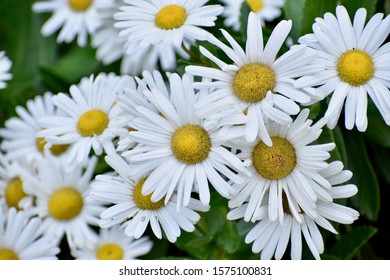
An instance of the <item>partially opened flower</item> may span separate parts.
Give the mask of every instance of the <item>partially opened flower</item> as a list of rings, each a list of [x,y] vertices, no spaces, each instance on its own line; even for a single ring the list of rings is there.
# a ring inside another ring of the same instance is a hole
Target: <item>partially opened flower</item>
[[[283,7],[285,0],[220,0],[224,5],[224,11],[222,15],[226,18],[224,22],[226,26],[232,26],[235,31],[239,31],[241,24],[240,19],[241,15],[241,11],[243,3],[245,3],[249,6],[250,10],[256,14],[260,21],[263,26],[266,21],[271,21],[275,19],[281,15],[281,8]]]
[[[167,202],[173,192],[177,191],[179,205],[187,206],[192,192],[198,192],[201,202],[206,205],[210,202],[209,181],[216,190],[224,197],[231,197],[234,191],[229,182],[224,178],[229,178],[232,182],[243,183],[242,178],[236,173],[245,169],[240,160],[223,146],[233,139],[241,137],[243,131],[238,127],[224,126],[212,119],[207,119],[198,115],[194,107],[195,102],[199,99],[200,95],[196,94],[192,86],[193,80],[192,76],[185,74],[182,78],[176,74],[171,74],[169,78],[169,90],[161,80],[156,80],[156,85],[149,90],[142,91],[145,97],[144,102],[153,104],[145,106],[139,105],[134,108],[140,116],[133,119],[129,124],[135,131],[130,131],[128,137],[140,145],[122,154],[133,166],[131,173],[133,178],[141,178],[148,176],[143,189],[143,195],[153,193],[152,200],[156,202],[165,197]]]
[[[126,235],[117,225],[109,229],[100,229],[98,240],[92,248],[74,248],[71,253],[75,258],[77,260],[128,260],[137,258],[148,253],[151,249],[153,244],[146,236],[136,240]]]
[[[0,129],[0,136],[4,139],[1,144],[2,149],[7,152],[7,157],[12,160],[18,160],[23,159],[30,162],[42,159],[45,148],[51,154],[57,156],[64,155],[69,149],[69,145],[52,145],[48,144],[44,137],[36,137],[37,132],[44,128],[38,123],[38,119],[45,117],[50,117],[59,116],[59,113],[52,101],[53,95],[47,92],[42,96],[37,96],[32,100],[27,101],[26,108],[19,106],[16,107],[17,117],[12,117],[5,122],[5,128]]]
[[[338,6],[336,10],[336,16],[330,13],[326,13],[323,18],[317,18],[313,28],[313,33],[300,37],[299,42],[321,52],[321,59],[316,62],[326,66],[324,71],[299,79],[296,83],[297,86],[318,86],[323,93],[323,98],[331,94],[331,98],[325,116],[328,120],[328,128],[335,128],[345,103],[345,127],[350,130],[356,125],[357,129],[362,132],[366,130],[368,125],[367,112],[367,93],[378,109],[386,123],[390,126],[390,93],[389,89],[390,81],[389,57],[390,43],[383,44],[390,33],[390,15],[383,19],[383,14],[375,14],[365,26],[367,12],[363,7],[356,12],[352,23],[347,11],[343,6]]]
[[[35,172],[24,172],[21,177],[26,180],[24,188],[26,193],[36,196],[35,206],[32,211],[43,220],[42,225],[39,227],[38,232],[48,234],[54,234],[59,242],[65,236],[70,247],[91,247],[97,240],[97,235],[90,226],[98,226],[98,218],[101,212],[105,209],[102,204],[95,201],[90,201],[86,199],[90,192],[91,179],[97,162],[97,158],[91,159],[88,163],[86,170],[79,166],[75,166],[71,171],[63,159],[48,157],[46,159],[39,161]]]
[[[311,126],[312,121],[308,119],[309,110],[304,108],[291,125],[283,125],[267,120],[265,126],[274,144],[270,148],[259,137],[253,143],[237,142],[237,147],[241,152],[236,155],[248,166],[250,175],[243,185],[232,185],[240,191],[229,201],[229,207],[234,208],[239,206],[248,201],[248,206],[245,211],[244,217],[245,221],[251,220],[257,209],[267,200],[268,213],[270,221],[282,220],[284,215],[281,202],[284,193],[289,203],[292,199],[298,203],[291,204],[291,214],[301,223],[300,211],[304,211],[308,216],[314,219],[317,218],[316,203],[319,198],[330,203],[332,199],[326,191],[332,185],[318,173],[327,166],[326,160],[330,157],[329,151],[333,150],[335,146],[333,143],[312,145],[308,145],[317,140],[322,131],[323,121]]]
[[[298,202],[293,198],[287,198],[286,193],[283,193],[279,202],[281,210],[285,213],[283,220],[272,221],[269,217],[270,208],[267,204],[267,199],[263,200],[257,209],[253,217],[252,222],[256,222],[254,226],[246,236],[245,241],[247,244],[253,242],[252,250],[255,254],[261,252],[261,259],[270,259],[274,256],[275,259],[281,259],[287,249],[289,242],[291,246],[291,259],[302,259],[302,234],[311,252],[316,259],[320,259],[320,254],[324,253],[324,241],[318,227],[319,226],[337,235],[337,231],[329,221],[332,221],[343,224],[351,224],[359,217],[359,213],[353,209],[337,203],[325,201],[320,198],[316,203],[316,210],[319,215],[315,218],[311,217],[302,210],[299,214],[300,218],[299,222],[292,213]],[[329,182],[333,187],[327,190],[327,195],[334,199],[343,199],[351,197],[357,193],[356,185],[349,184],[340,186],[352,177],[352,173],[347,170],[343,170],[343,163],[335,161],[330,164],[319,172],[323,178]],[[230,211],[228,215],[228,219],[235,220],[243,217],[249,204],[246,203],[241,206]]]
[[[138,0],[125,0],[126,6],[121,7],[121,11],[114,16],[118,22],[115,26],[124,30],[119,35],[125,37],[129,43],[138,42],[139,45],[145,47],[152,44],[155,45],[159,43],[172,44],[179,48],[184,42],[189,43],[195,40],[205,40],[206,31],[201,28],[214,26],[218,15],[222,13],[223,8],[219,5],[205,5],[208,0],[194,0],[190,1],[184,0],[170,0],[160,1]]]
[[[43,117],[39,119],[38,123],[44,128],[37,133],[37,137],[44,137],[46,141],[53,145],[63,144],[61,145],[72,144],[67,155],[67,164],[71,167],[76,164],[83,165],[88,159],[91,148],[99,156],[104,150],[107,154],[114,151],[113,138],[127,133],[126,125],[129,120],[117,104],[117,94],[122,91],[128,81],[128,77],[120,77],[110,74],[107,75],[102,73],[95,78],[93,75],[91,77],[82,79],[79,85],[72,85],[70,89],[70,96],[63,93],[53,96],[53,103],[60,109],[66,113],[62,116]]]
[[[93,34],[102,24],[101,16],[98,11],[101,9],[106,9],[113,6],[113,0],[48,0],[46,1],[38,1],[33,4],[33,10],[38,13],[51,12],[53,13],[47,22],[43,25],[41,32],[44,36],[49,36],[58,30],[61,29],[57,38],[57,42],[60,43],[64,42],[68,43],[72,42],[77,35],[77,42],[79,46],[84,46],[87,44],[88,34]]]
[[[5,56],[5,52],[1,50],[0,55],[0,89],[2,89],[6,87],[8,85],[4,82],[12,79],[12,74],[9,72],[12,66],[12,62]]]
[[[201,66],[187,66],[186,71],[191,74],[211,79],[211,82],[203,81],[194,84],[194,88],[208,88],[213,90],[208,96],[195,104],[199,116],[209,116],[228,109],[234,107],[239,115],[231,120],[237,124],[245,124],[245,137],[248,142],[252,142],[258,136],[270,147],[272,143],[264,124],[266,117],[280,124],[288,124],[292,122],[290,115],[295,115],[301,110],[295,102],[308,103],[311,99],[309,92],[295,88],[292,84],[294,78],[321,70],[322,66],[308,66],[309,62],[316,58],[316,52],[304,46],[294,46],[279,58],[275,58],[291,29],[292,21],[282,21],[276,26],[271,35],[266,46],[264,48],[262,30],[260,22],[254,13],[249,13],[246,48],[245,52],[229,33],[222,30],[224,36],[231,46],[227,46],[211,34],[206,37],[208,41],[222,50],[233,62],[232,64],[226,63],[212,54],[204,48],[200,47],[201,53],[213,61],[219,69]]]
[[[169,201],[164,202],[164,197],[155,203],[151,199],[151,195],[143,195],[142,190],[147,177],[139,180],[132,180],[131,171],[131,167],[118,155],[106,156],[106,161],[119,175],[98,175],[92,185],[91,200],[96,200],[108,204],[114,204],[102,212],[99,224],[102,228],[109,228],[118,224],[123,228],[126,235],[136,239],[142,236],[149,224],[157,238],[162,239],[163,231],[170,242],[176,242],[177,238],[181,235],[181,229],[190,232],[195,230],[194,224],[199,221],[200,215],[195,211],[207,211],[210,206],[204,206],[196,199],[190,198],[187,207],[177,207],[178,199],[176,194],[172,195]]]
[[[42,235],[42,232],[39,230],[41,225],[41,221],[38,217],[31,218],[22,211],[17,212],[15,208],[11,208],[8,212],[4,213],[0,207],[0,260],[53,260],[57,259],[56,255],[61,251],[57,245],[57,238],[53,235]]]

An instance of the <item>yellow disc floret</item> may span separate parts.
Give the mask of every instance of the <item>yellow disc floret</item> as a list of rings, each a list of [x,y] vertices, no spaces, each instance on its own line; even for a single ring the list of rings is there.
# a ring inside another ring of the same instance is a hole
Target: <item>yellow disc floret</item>
[[[362,85],[366,83],[373,77],[374,73],[374,65],[372,57],[364,51],[360,50],[351,50],[346,52],[340,57],[338,61],[337,68],[338,73],[341,80],[353,86],[358,86]]]
[[[184,8],[180,6],[175,4],[171,4],[164,7],[156,14],[155,22],[157,27],[158,27],[165,30],[175,29],[181,27],[185,22],[187,18],[187,13],[185,9]]]
[[[69,0],[68,2],[70,7],[75,11],[80,12],[86,11],[92,4],[93,0]]]
[[[65,145],[52,145],[50,149],[50,151],[53,155],[58,156],[66,152],[69,147],[69,145]],[[36,144],[39,151],[43,153],[44,149],[44,148],[47,143],[44,137],[40,137],[36,139]]]
[[[96,253],[96,256],[98,260],[122,260],[123,258],[124,252],[122,248],[118,245],[114,243],[107,243],[98,248],[98,249]]]
[[[5,248],[0,248],[0,260],[17,260],[19,259],[17,254],[12,250]]]
[[[146,195],[147,196],[142,195],[142,188],[147,178],[143,178],[145,179],[140,180],[135,186],[133,190],[133,198],[136,204],[139,209],[148,210],[157,210],[163,207],[164,205],[164,198],[156,202],[152,202],[151,199],[152,194]]]
[[[81,212],[83,205],[83,199],[79,191],[71,187],[64,187],[59,189],[51,195],[48,204],[48,208],[50,215],[54,218],[58,220],[70,220],[77,216]]]
[[[258,102],[262,100],[266,95],[268,91],[272,91],[275,86],[276,80],[274,72],[270,66],[260,63],[253,63],[245,65],[239,69],[237,73],[233,79],[233,90],[236,96],[240,99],[245,102]]]
[[[20,200],[26,196],[26,194],[23,189],[23,184],[20,178],[16,177],[10,181],[5,191],[5,198],[8,206],[10,207],[14,207],[18,209],[19,209],[18,205]]]
[[[256,13],[260,11],[262,9],[264,5],[263,0],[246,0],[247,5],[248,5],[251,10],[252,11]]]
[[[265,178],[270,180],[283,178],[290,174],[294,168],[296,164],[296,156],[295,149],[290,142],[282,138],[278,137],[271,137],[273,145],[271,148],[264,144],[261,140],[255,147],[252,154],[253,165],[258,173]]]
[[[173,153],[177,160],[187,164],[195,164],[204,161],[208,157],[211,147],[211,141],[209,135],[205,129],[197,125],[184,125],[176,130],[172,137],[171,144],[171,148]]]
[[[99,135],[107,128],[109,121],[108,115],[104,112],[100,110],[96,109],[94,109],[86,112],[82,115],[80,117],[78,121],[77,126],[78,131],[82,136],[87,137],[91,137],[95,135]]]

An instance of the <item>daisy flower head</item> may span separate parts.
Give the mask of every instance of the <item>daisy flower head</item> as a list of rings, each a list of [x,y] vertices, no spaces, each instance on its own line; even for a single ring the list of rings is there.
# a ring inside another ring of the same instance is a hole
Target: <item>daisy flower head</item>
[[[357,129],[362,132],[366,130],[368,125],[367,112],[368,94],[378,109],[387,124],[390,125],[390,71],[388,65],[390,61],[389,57],[390,43],[383,44],[390,32],[390,15],[383,19],[383,14],[375,14],[365,26],[367,11],[363,8],[357,10],[352,23],[347,11],[344,6],[337,6],[336,11],[336,16],[330,13],[326,13],[323,18],[317,18],[313,26],[313,33],[300,37],[299,42],[321,52],[321,58],[318,62],[326,66],[325,70],[316,74],[303,77],[296,82],[296,86],[318,86],[323,93],[323,97],[331,95],[330,101],[325,116],[328,120],[328,127],[332,129],[337,123],[345,102],[345,127],[350,130],[356,125]]]
[[[113,17],[118,21],[115,26],[122,29],[120,36],[125,36],[130,43],[137,42],[141,46],[145,47],[152,44],[155,45],[159,43],[172,44],[177,47],[181,46],[183,42],[192,42],[195,40],[205,40],[206,31],[201,27],[209,27],[214,26],[218,15],[222,13],[223,7],[219,5],[204,5],[209,0],[191,0],[193,1],[181,0],[151,1],[147,0],[124,0],[128,4],[120,8],[121,12],[118,13]]]
[[[114,5],[113,0],[48,0],[35,2],[32,7],[33,11],[37,13],[41,13],[52,12],[52,15],[46,23],[42,26],[41,32],[43,36],[50,36],[58,30],[61,29],[57,38],[57,42],[60,43],[64,42],[69,43],[73,41],[77,35],[77,44],[82,47],[86,45],[87,43],[88,34],[93,34],[101,26],[102,22],[100,11],[106,9],[110,8]]]
[[[1,51],[0,54],[0,89],[6,88],[7,84],[4,82],[12,79],[12,74],[10,73],[9,72],[12,66],[12,62],[5,56],[5,51]]]
[[[65,235],[70,247],[90,247],[97,242],[97,233],[89,226],[97,226],[100,214],[105,208],[99,203],[95,201],[90,201],[86,199],[90,192],[91,179],[97,162],[97,158],[91,158],[85,170],[83,167],[77,166],[70,170],[64,159],[48,157],[38,162],[35,172],[24,172],[21,177],[27,181],[24,187],[26,193],[36,196],[35,206],[33,208],[33,212],[43,220],[42,224],[39,229],[39,232],[55,235],[59,243]]]
[[[33,203],[33,196],[26,194],[25,189],[26,179],[22,177],[22,169],[29,170],[30,165],[25,162],[21,162],[11,161],[4,155],[0,151],[0,206],[4,211],[8,211],[9,208],[15,208],[19,210],[23,209],[24,210],[31,207]]]
[[[307,103],[312,99],[308,91],[296,88],[292,84],[295,78],[314,71],[320,71],[323,66],[308,66],[308,62],[316,58],[316,52],[304,46],[294,46],[287,52],[280,57],[276,59],[277,54],[291,29],[292,21],[281,21],[274,29],[265,47],[263,45],[263,36],[260,21],[252,11],[248,20],[248,37],[245,52],[230,34],[222,30],[223,35],[232,47],[227,46],[211,34],[207,36],[208,41],[225,52],[233,62],[233,64],[227,64],[200,46],[201,53],[215,63],[219,69],[200,66],[187,66],[186,71],[191,74],[214,80],[210,82],[198,82],[194,84],[194,88],[205,88],[214,89],[214,91],[195,105],[198,113],[203,116],[208,116],[228,109],[234,106],[237,110],[238,116],[231,119],[239,124],[245,123],[245,137],[248,142],[253,142],[258,135],[270,147],[272,142],[265,127],[265,117],[282,124],[289,124],[293,121],[290,116],[298,113],[300,109],[296,102]]]
[[[44,151],[47,150],[51,155],[60,156],[65,154],[69,149],[69,145],[52,145],[48,144],[44,137],[36,137],[36,133],[42,129],[42,126],[38,123],[38,119],[45,117],[52,117],[61,115],[53,103],[52,100],[53,95],[48,92],[41,96],[37,96],[32,100],[27,101],[26,108],[21,106],[16,106],[17,117],[13,117],[5,122],[5,128],[0,129],[0,136],[4,139],[1,144],[2,149],[7,152],[6,156],[12,160],[18,160],[25,159],[30,163],[44,157]]]
[[[146,237],[135,240],[133,238],[126,236],[119,226],[114,226],[109,229],[100,229],[98,240],[92,248],[76,248],[70,253],[78,260],[126,260],[135,259],[140,256],[147,254],[151,250],[153,243]]]
[[[297,202],[294,198],[287,199],[286,193],[283,193],[279,206],[280,210],[284,212],[284,217],[282,221],[270,221],[269,214],[270,209],[267,204],[267,199],[263,200],[259,208],[256,209],[252,222],[258,221],[246,236],[245,241],[247,244],[253,242],[252,250],[255,254],[261,252],[261,259],[270,259],[274,256],[275,259],[281,259],[285,253],[289,241],[291,245],[291,259],[301,259],[302,255],[302,234],[311,252],[316,259],[320,259],[320,254],[324,253],[324,241],[318,227],[319,226],[335,234],[338,233],[329,221],[336,222],[342,224],[352,224],[359,216],[358,212],[351,208],[334,202],[325,201],[320,197],[316,203],[316,206],[318,214],[317,218],[312,218],[303,211],[299,214],[302,218],[299,222],[292,213]],[[323,178],[327,180],[332,186],[330,189],[326,190],[324,194],[332,199],[342,199],[349,198],[355,195],[358,191],[355,185],[350,184],[342,185],[352,177],[352,173],[347,170],[343,170],[343,163],[336,161],[330,164],[319,172]],[[228,219],[233,220],[242,218],[245,214],[248,203],[246,203],[241,206],[232,210],[228,214]]]
[[[36,217],[30,219],[23,211],[17,212],[15,208],[11,208],[8,212],[2,213],[2,209],[0,207],[0,260],[57,260],[56,256],[60,251],[57,245],[55,236],[51,235],[42,235],[39,231],[41,224],[41,220]]]
[[[225,26],[230,26],[236,31],[240,30],[240,25],[241,9],[244,2],[249,6],[250,10],[256,14],[260,21],[263,27],[266,21],[271,21],[277,18],[281,15],[281,9],[284,5],[285,0],[220,0],[224,5],[224,10],[222,15],[226,18],[224,22]]]
[[[135,131],[130,131],[128,137],[135,142],[140,143],[135,148],[122,154],[133,166],[131,173],[133,178],[148,177],[143,187],[143,195],[147,195],[153,192],[152,201],[158,201],[165,196],[167,202],[170,198],[172,193],[177,190],[179,205],[185,206],[189,203],[191,192],[197,191],[203,204],[208,205],[210,198],[209,181],[221,196],[230,197],[234,192],[230,182],[226,181],[224,176],[233,182],[242,183],[242,178],[236,173],[240,171],[245,172],[245,168],[240,160],[223,146],[230,140],[241,137],[242,131],[240,127],[223,126],[213,119],[206,119],[197,116],[194,105],[199,97],[192,87],[193,77],[187,74],[182,77],[173,73],[169,78],[169,89],[163,83],[157,82],[155,87],[150,90],[144,90],[143,93],[147,101],[152,104],[155,109],[150,109],[151,106],[136,106],[135,108],[141,116],[133,119],[129,124]]]
[[[91,149],[99,156],[104,150],[107,154],[114,151],[114,147],[112,139],[121,135],[127,133],[126,125],[129,120],[117,104],[117,93],[122,91],[128,82],[128,77],[119,77],[112,74],[105,74],[101,73],[96,78],[92,75],[88,78],[83,78],[79,84],[70,86],[70,96],[62,93],[52,97],[53,102],[58,108],[67,113],[63,116],[56,116],[39,118],[38,123],[44,128],[36,133],[37,137],[44,137],[47,142],[53,145],[71,145],[69,152],[66,157],[68,165],[71,167],[75,164],[81,165],[88,161],[88,157]]]
[[[335,146],[333,143],[313,145],[308,145],[317,140],[322,131],[323,120],[311,126],[312,121],[308,119],[309,109],[303,109],[291,125],[282,125],[267,119],[265,124],[273,143],[272,147],[267,146],[260,138],[250,143],[239,141],[237,147],[242,151],[237,155],[248,167],[250,175],[244,184],[236,186],[240,190],[229,202],[229,208],[235,208],[248,201],[244,217],[246,222],[252,219],[254,214],[268,193],[269,220],[274,221],[283,219],[283,212],[281,208],[281,204],[283,193],[287,196],[287,200],[293,199],[297,202],[291,210],[296,220],[301,221],[299,213],[303,210],[309,217],[317,218],[316,203],[319,197],[330,202],[331,198],[323,192],[331,187],[330,183],[321,176],[319,171],[327,166],[326,160],[330,157],[329,151],[333,150]]]
[[[161,239],[163,231],[170,242],[174,243],[180,235],[182,230],[189,232],[195,231],[194,225],[199,221],[200,215],[195,211],[208,211],[210,206],[204,206],[196,199],[190,198],[187,207],[182,207],[177,211],[178,198],[176,194],[172,195],[168,202],[163,198],[156,202],[151,201],[151,195],[142,195],[143,187],[147,177],[135,181],[131,179],[131,166],[122,158],[118,155],[110,155],[105,157],[107,162],[119,175],[98,175],[92,185],[92,190],[90,196],[91,200],[97,200],[107,204],[114,204],[101,213],[99,225],[103,228],[109,228],[119,224],[127,236],[138,239],[143,235],[149,223],[153,232],[157,238]]]

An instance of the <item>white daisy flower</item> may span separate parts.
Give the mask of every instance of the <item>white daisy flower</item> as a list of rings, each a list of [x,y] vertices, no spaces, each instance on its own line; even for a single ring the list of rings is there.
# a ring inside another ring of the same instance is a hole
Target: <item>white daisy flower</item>
[[[324,244],[322,236],[317,225],[335,234],[338,233],[328,220],[343,224],[352,224],[359,217],[359,213],[353,209],[336,203],[324,201],[320,199],[317,201],[316,206],[318,213],[318,217],[314,219],[305,213],[300,213],[301,219],[299,223],[292,213],[297,203],[293,198],[288,199],[284,192],[280,202],[281,211],[285,213],[283,221],[271,221],[269,218],[269,208],[265,199],[263,201],[253,217],[253,221],[259,221],[246,236],[245,242],[248,243],[254,242],[251,250],[255,253],[261,252],[261,259],[271,259],[273,255],[277,259],[281,259],[285,253],[289,240],[291,245],[291,259],[301,259],[302,251],[302,233],[310,250],[315,258],[319,259],[324,250]],[[331,185],[337,185],[342,184],[347,181],[352,177],[352,173],[347,170],[343,170],[343,164],[340,162],[333,162],[324,169],[319,172]],[[355,185],[348,184],[333,187],[326,192],[333,199],[349,198],[356,194],[358,190]],[[228,212],[228,219],[234,220],[242,218],[245,214],[248,203]]]
[[[72,144],[67,155],[67,164],[71,167],[75,164],[81,165],[88,160],[89,154],[92,148],[97,155],[100,155],[104,150],[107,154],[114,151],[113,138],[127,133],[126,124],[130,121],[117,104],[117,93],[122,91],[128,81],[128,77],[121,78],[110,74],[108,75],[100,73],[94,80],[93,74],[91,77],[82,79],[79,85],[74,85],[70,87],[70,96],[62,93],[57,95],[52,98],[54,104],[67,114],[64,116],[44,117],[39,119],[38,122],[44,129],[35,134],[39,137],[44,137],[46,141],[53,145],[64,144]]]
[[[214,26],[218,15],[222,13],[223,7],[219,5],[204,5],[209,0],[194,0],[190,1],[184,0],[171,0],[159,1],[137,0],[124,0],[128,4],[120,8],[121,12],[115,14],[114,18],[118,21],[115,26],[122,29],[119,35],[127,38],[128,43],[138,42],[139,45],[145,47],[152,44],[155,45],[159,43],[172,44],[177,47],[181,46],[183,42],[192,42],[195,40],[205,40],[206,31],[201,28]]]
[[[182,230],[189,232],[195,231],[194,225],[199,221],[200,215],[195,211],[208,211],[210,206],[204,206],[197,200],[190,198],[187,207],[180,208],[177,212],[178,197],[174,193],[169,200],[165,203],[163,198],[156,202],[151,201],[151,195],[142,195],[143,187],[147,177],[136,181],[132,181],[131,168],[119,155],[111,155],[105,157],[107,162],[120,176],[104,175],[98,175],[92,185],[92,190],[90,195],[91,199],[114,205],[104,211],[101,215],[101,220],[98,224],[103,228],[109,228],[115,225],[121,225],[126,235],[136,239],[140,238],[144,233],[149,224],[156,237],[162,239],[162,229],[170,242],[174,243],[180,235]]]
[[[115,226],[109,229],[101,229],[100,232],[98,241],[93,248],[76,248],[70,253],[78,260],[130,260],[146,254],[151,250],[153,243],[146,237],[135,240],[133,238],[126,236],[122,230],[117,226]]]
[[[18,117],[13,117],[5,122],[5,128],[0,129],[0,136],[4,139],[1,145],[2,149],[7,152],[7,157],[12,160],[26,159],[29,163],[35,160],[40,160],[44,155],[44,151],[46,148],[50,154],[57,156],[63,155],[68,151],[69,145],[47,145],[45,138],[41,137],[37,138],[35,134],[43,128],[38,122],[38,119],[45,117],[59,116],[60,114],[52,102],[52,94],[47,92],[42,96],[37,96],[32,100],[27,101],[26,108],[17,105],[16,110]]]
[[[56,256],[60,251],[57,245],[55,236],[51,235],[42,235],[39,231],[41,224],[41,220],[37,217],[29,219],[23,211],[17,212],[15,208],[11,208],[8,212],[3,214],[0,207],[0,260],[57,260]]]
[[[270,194],[267,204],[269,208],[269,217],[270,221],[282,220],[283,212],[281,208],[282,195],[284,192],[289,200],[293,198],[297,203],[292,209],[293,216],[300,222],[301,218],[299,214],[301,209],[310,217],[314,219],[317,217],[316,203],[319,198],[331,203],[331,197],[324,191],[331,187],[330,183],[320,175],[319,171],[327,166],[326,160],[330,157],[329,151],[333,150],[335,146],[333,143],[314,145],[307,145],[317,140],[322,131],[321,127],[325,122],[321,121],[311,127],[312,121],[308,119],[309,110],[304,108],[291,125],[281,125],[267,119],[265,124],[273,143],[272,147],[268,146],[260,139],[252,143],[238,142],[237,147],[242,151],[237,155],[248,167],[250,175],[243,185],[232,185],[240,190],[229,202],[229,208],[238,207],[248,200],[248,206],[245,213],[245,221],[249,221],[265,199],[265,195]]]
[[[155,46],[151,45],[146,47],[140,47],[136,44],[127,44],[125,38],[119,36],[120,29],[114,27],[115,21],[113,17],[115,13],[119,11],[119,7],[124,5],[124,0],[120,0],[115,2],[116,5],[110,9],[105,10],[105,12],[102,16],[103,24],[92,36],[92,40],[91,45],[95,48],[97,48],[96,57],[105,64],[109,64],[121,58],[121,67],[120,71],[122,74],[137,75],[145,70],[150,71],[157,70],[159,61],[163,70],[172,70],[176,68],[176,53],[180,54],[183,57],[187,57],[183,50],[174,46],[162,43]]]
[[[304,46],[295,46],[276,60],[276,56],[291,29],[292,21],[282,21],[276,26],[264,49],[262,31],[259,19],[251,11],[248,21],[248,38],[245,52],[237,43],[230,34],[222,30],[223,35],[233,48],[228,47],[211,34],[207,36],[208,41],[223,50],[235,64],[228,64],[222,61],[204,48],[200,47],[201,53],[213,61],[221,70],[202,66],[187,66],[186,71],[194,75],[212,79],[212,82],[199,82],[194,84],[194,88],[208,88],[216,90],[207,97],[198,102],[195,106],[199,115],[208,116],[235,106],[240,115],[233,117],[231,121],[241,124],[245,122],[245,137],[248,142],[254,141],[257,135],[269,146],[273,145],[264,124],[264,118],[267,117],[281,124],[289,124],[293,121],[290,116],[298,113],[301,108],[294,102],[307,103],[312,99],[309,93],[293,86],[294,78],[321,70],[323,66],[308,66],[308,62],[316,58],[316,52]]]
[[[138,106],[134,109],[143,116],[131,120],[130,125],[135,131],[129,131],[129,138],[140,144],[132,150],[127,151],[122,154],[134,167],[131,172],[133,178],[141,178],[150,174],[143,188],[143,195],[153,193],[152,201],[158,201],[165,196],[167,202],[175,190],[177,190],[179,205],[186,206],[189,202],[192,191],[198,191],[201,201],[206,205],[210,200],[208,180],[223,197],[230,197],[235,192],[229,183],[224,179],[223,175],[237,183],[242,183],[243,179],[235,173],[239,171],[245,171],[243,164],[238,158],[223,147],[228,141],[241,137],[243,131],[239,127],[221,126],[216,121],[198,117],[193,105],[199,97],[192,88],[193,78],[189,75],[184,75],[182,79],[176,74],[172,74],[169,78],[170,89],[160,82],[156,82],[156,87],[143,91],[145,97],[158,111],[151,110],[149,106]]]
[[[35,213],[43,220],[42,224],[39,229],[40,233],[54,234],[57,238],[58,243],[65,234],[70,248],[77,247],[92,247],[97,241],[97,233],[89,226],[97,226],[100,213],[105,209],[101,204],[94,201],[90,201],[86,199],[90,192],[91,179],[97,162],[97,158],[92,158],[89,162],[85,171],[82,167],[75,166],[71,171],[63,159],[49,157],[38,162],[36,172],[32,173],[24,172],[21,177],[26,180],[24,187],[26,193],[33,194],[36,198],[34,209]]]
[[[7,84],[4,82],[12,79],[12,74],[10,73],[9,72],[12,66],[12,62],[5,56],[5,51],[1,51],[0,54],[0,89],[6,88]]]
[[[328,120],[328,128],[334,128],[337,123],[345,101],[345,127],[350,130],[356,125],[358,130],[364,132],[368,126],[367,113],[367,94],[369,95],[388,125],[390,125],[390,70],[388,66],[390,62],[389,54],[390,48],[390,42],[383,45],[390,32],[390,15],[383,19],[383,14],[375,14],[365,26],[367,11],[363,8],[359,9],[355,15],[352,24],[347,11],[343,6],[338,6],[336,10],[336,17],[330,13],[326,13],[323,18],[317,18],[313,28],[314,33],[300,37],[299,42],[307,45],[312,48],[320,51],[322,59],[317,62],[327,66],[325,70],[309,76],[303,77],[296,82],[296,86],[318,86],[323,93],[323,98],[333,93],[325,115]]]
[[[25,178],[22,178],[22,168],[32,168],[27,164],[23,164],[23,162],[10,161],[9,159],[0,152],[0,205],[4,212],[11,208],[15,208],[19,210],[23,209],[24,210],[32,206],[33,202],[33,198],[31,195],[27,195],[24,189],[25,182]]]
[[[53,14],[47,22],[42,27],[41,32],[43,36],[49,36],[58,30],[61,29],[56,41],[60,43],[64,42],[68,43],[72,42],[77,35],[77,44],[82,47],[86,45],[88,34],[93,34],[101,26],[102,22],[99,10],[102,10],[110,8],[114,5],[113,0],[49,0],[47,1],[43,1],[35,2],[32,7],[34,12],[41,13],[52,12]]]
[[[260,21],[263,27],[266,21],[272,21],[277,18],[281,15],[281,9],[284,5],[285,0],[220,0],[224,5],[224,11],[222,15],[227,18],[223,21],[226,26],[230,26],[236,31],[240,30],[240,25],[241,9],[244,2],[249,6],[250,10],[256,14]]]

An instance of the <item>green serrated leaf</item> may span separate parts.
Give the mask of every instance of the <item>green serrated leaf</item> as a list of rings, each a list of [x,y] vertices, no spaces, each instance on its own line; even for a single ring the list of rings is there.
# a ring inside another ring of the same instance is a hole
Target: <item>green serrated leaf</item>
[[[238,231],[236,223],[229,221],[227,221],[221,230],[217,241],[218,245],[223,246],[226,251],[230,254],[232,254],[236,252],[240,247],[240,245],[242,241]]]
[[[353,172],[353,176],[351,180],[355,183],[358,188],[358,194],[352,199],[361,214],[364,215],[369,219],[373,221],[377,219],[380,208],[380,189],[378,181],[372,165],[368,156],[366,147],[363,135],[354,131],[344,131],[343,135],[346,143],[350,143],[346,147],[346,149],[348,156],[347,168]]]
[[[341,0],[341,5],[345,6],[351,18],[353,18],[354,15],[356,11],[360,8],[366,8],[367,12],[367,16],[368,18],[372,16],[375,12],[377,3],[378,3],[378,0],[358,0],[360,1],[352,0]]]
[[[369,226],[362,226],[353,229],[343,235],[340,239],[328,252],[329,254],[337,257],[341,259],[352,259],[364,244],[368,242],[372,236],[376,234],[377,230],[376,228]]]

